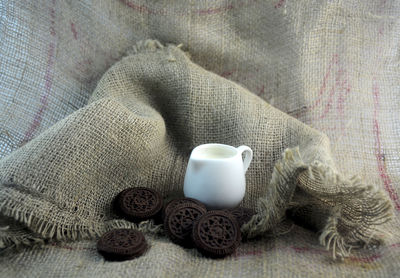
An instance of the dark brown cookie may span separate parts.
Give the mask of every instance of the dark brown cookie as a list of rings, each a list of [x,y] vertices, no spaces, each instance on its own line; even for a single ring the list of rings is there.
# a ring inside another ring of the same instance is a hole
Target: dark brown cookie
[[[138,187],[134,188],[129,188],[124,190],[117,196],[116,201],[117,211],[130,221],[139,222],[153,217],[157,217],[161,210],[163,204],[161,194],[153,189],[142,187]]]
[[[203,207],[206,209],[205,205],[199,201],[195,199],[191,198],[178,198],[180,199],[175,199],[170,201],[164,206],[162,214],[164,220],[166,216],[170,214],[175,207],[181,204],[188,203],[193,203]]]
[[[232,214],[236,219],[240,227],[251,219],[254,214],[255,216],[255,211],[249,208],[239,207],[238,207],[231,209],[227,209],[226,211]]]
[[[168,214],[164,220],[164,228],[166,233],[173,242],[181,245],[187,247],[192,247],[191,235],[193,223],[196,219],[202,215],[207,212],[203,205],[199,205],[193,202],[187,202],[182,204],[175,206],[173,210]]]
[[[141,256],[145,252],[147,248],[147,244],[144,235],[140,231],[132,229],[116,229],[108,232],[102,235],[97,244],[97,248],[100,254],[107,260],[117,261],[126,260],[132,259]]]
[[[241,238],[241,233],[237,221],[233,215],[225,211],[219,210],[210,211],[202,215],[193,225],[192,236],[194,243],[200,252],[207,256],[214,257],[223,257],[232,254],[240,244]]]

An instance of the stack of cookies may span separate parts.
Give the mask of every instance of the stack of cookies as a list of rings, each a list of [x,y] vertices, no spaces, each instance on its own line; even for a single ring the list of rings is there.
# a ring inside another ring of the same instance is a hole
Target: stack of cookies
[[[249,221],[254,213],[252,210],[240,207],[228,210],[213,210],[207,211],[206,206],[197,200],[189,198],[182,198],[173,200],[166,204],[163,210],[164,226],[165,232],[173,242],[185,247],[195,247],[203,254],[210,257],[223,257],[233,253],[241,242],[241,234],[240,229],[241,225]]]
[[[247,222],[254,215],[254,211],[246,208],[239,207],[234,209],[222,210],[213,210],[207,211],[206,206],[197,200],[189,198],[183,198],[171,200],[164,207],[161,194],[155,190],[143,187],[138,187],[127,189],[118,194],[114,201],[115,210],[126,219],[133,222],[140,222],[149,219],[154,219],[156,223],[163,221],[165,232],[173,242],[180,245],[188,248],[195,247],[204,255],[215,258],[219,257],[223,257],[233,253],[239,245],[241,241],[241,234],[240,229],[241,225]],[[139,231],[131,229],[117,229],[106,233],[100,239],[97,246],[100,253],[108,260],[123,260],[135,258],[143,254],[147,249],[147,244],[143,234]]]

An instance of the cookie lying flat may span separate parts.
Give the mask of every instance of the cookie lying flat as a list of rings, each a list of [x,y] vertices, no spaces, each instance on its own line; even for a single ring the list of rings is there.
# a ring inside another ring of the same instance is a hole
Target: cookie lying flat
[[[202,215],[207,212],[204,205],[199,205],[195,203],[191,202],[188,202],[178,205],[165,217],[164,222],[164,228],[166,233],[169,237],[174,243],[179,244],[186,247],[190,247],[193,245],[191,239],[191,235],[193,223],[196,219]]]
[[[132,229],[116,229],[108,232],[102,235],[97,244],[98,253],[102,254],[105,259],[111,261],[120,261],[132,259],[141,256],[147,249],[147,243],[144,236],[140,231]]]
[[[162,198],[160,193],[153,189],[142,187],[138,187],[134,188],[128,188],[123,191],[116,197],[116,201],[117,211],[121,214],[127,219],[134,222],[138,222],[152,218],[156,218],[161,211],[163,203]]]
[[[194,223],[192,233],[193,242],[199,251],[206,256],[215,257],[223,257],[232,254],[240,244],[241,238],[241,233],[237,221],[233,215],[225,211],[219,210],[217,211],[211,211],[204,214]]]

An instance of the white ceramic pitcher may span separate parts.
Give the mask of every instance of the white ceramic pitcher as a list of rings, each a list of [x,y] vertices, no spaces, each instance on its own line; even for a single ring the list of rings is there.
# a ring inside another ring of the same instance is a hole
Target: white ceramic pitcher
[[[206,144],[197,146],[192,152],[187,167],[184,183],[184,196],[197,199],[209,207],[214,208],[232,208],[237,206],[242,200],[245,194],[246,185],[245,182],[245,174],[250,164],[253,154],[252,150],[247,146],[241,146],[237,148],[228,145],[220,144]],[[244,155],[244,161],[242,158],[242,152]]]

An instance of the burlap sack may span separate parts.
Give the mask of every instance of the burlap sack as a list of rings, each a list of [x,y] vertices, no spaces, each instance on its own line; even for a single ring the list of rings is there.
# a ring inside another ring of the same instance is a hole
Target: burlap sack
[[[9,1],[0,2],[0,157],[4,157],[19,148],[86,104],[98,82],[108,68],[126,54],[126,50],[142,39],[156,38],[165,43],[183,44],[194,62],[203,68],[241,85],[267,102],[328,136],[331,142],[332,156],[343,179],[358,173],[368,183],[383,189],[395,208],[396,218],[385,229],[398,234],[400,205],[399,192],[399,115],[398,88],[400,72],[398,65],[399,18],[400,10],[399,2],[394,0],[377,1],[287,1],[276,0],[254,1],[154,1],[140,0],[56,1],[50,0],[28,1]],[[399,267],[399,247],[398,236],[390,239],[387,246],[353,253],[339,264],[326,259],[328,251],[318,244],[318,235],[294,225],[286,235],[243,243],[234,255],[221,261],[208,260],[199,256],[196,251],[183,249],[167,240],[160,229],[145,223],[138,228],[160,233],[158,237],[150,238],[152,247],[147,255],[137,260],[118,264],[106,264],[95,250],[95,241],[69,242],[43,245],[43,249],[26,248],[0,256],[1,276],[50,276],[54,277],[99,276],[177,276],[181,277],[238,276],[307,277],[395,276]],[[323,206],[313,201],[314,195],[302,191],[298,185],[293,196],[290,213],[297,223],[301,221],[314,229],[321,229],[318,219],[338,214],[331,204]],[[0,230],[4,244],[8,246],[14,242],[29,244],[43,241],[43,236],[35,234],[19,221],[1,218]],[[103,229],[129,224],[115,220],[105,222]],[[302,161],[310,165],[300,148]],[[310,203],[305,207],[295,206],[299,203]],[[246,199],[247,204],[257,202]],[[300,176],[302,182],[309,178]]]
[[[170,45],[165,47],[157,41],[148,40],[135,45],[129,55],[113,66],[100,81],[87,106],[72,114],[2,160],[0,166],[2,180],[0,203],[1,215],[15,219],[34,233],[25,240],[55,239],[60,240],[94,238],[105,231],[116,217],[112,212],[112,200],[119,192],[128,187],[144,186],[157,189],[165,196],[175,191],[182,191],[184,175],[190,152],[197,145],[210,142],[234,145],[246,144],[254,150],[254,158],[247,174],[247,188],[243,205],[255,208],[258,200],[257,214],[241,228],[245,236],[254,237],[273,229],[282,221],[288,208],[297,209],[295,215],[303,213],[306,206],[311,211],[304,216],[321,231],[320,240],[335,255],[346,256],[351,248],[382,241],[385,231],[379,227],[391,218],[392,206],[385,194],[375,186],[363,184],[358,178],[346,179],[336,172],[330,153],[328,138],[268,104],[242,87],[196,65],[177,47]],[[11,234],[2,236],[2,245],[25,243]],[[148,229],[158,229],[149,222]]]

